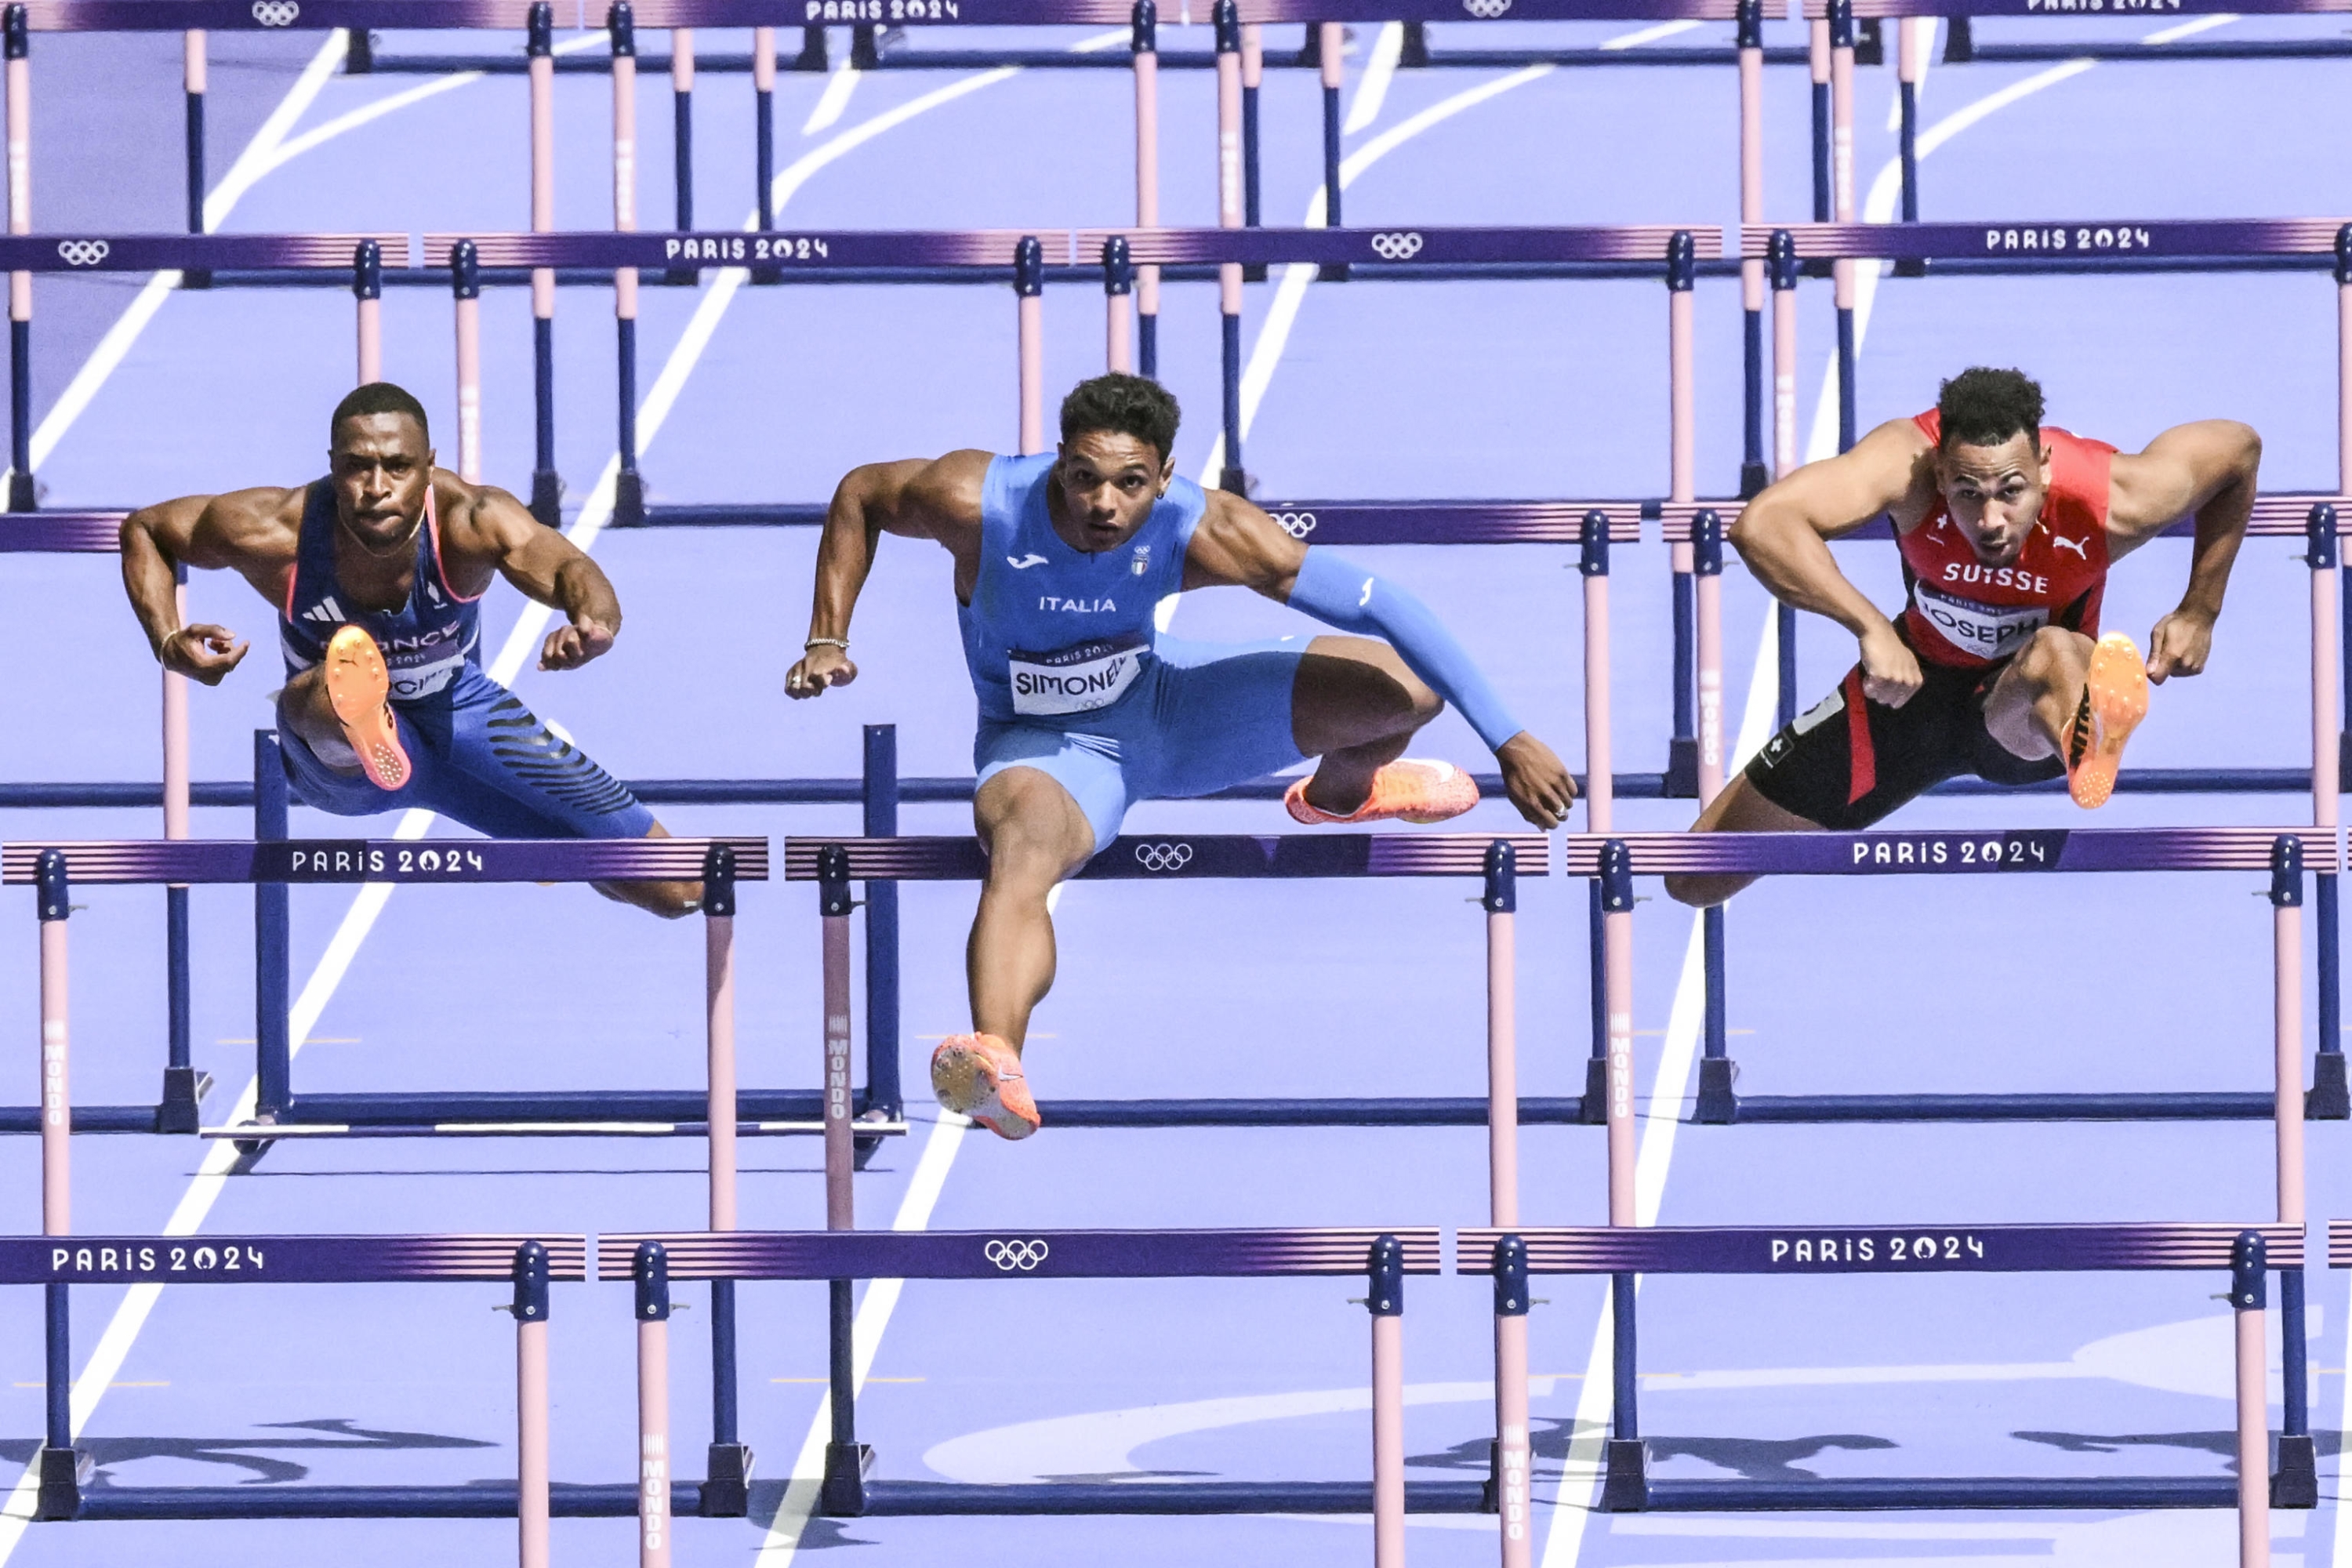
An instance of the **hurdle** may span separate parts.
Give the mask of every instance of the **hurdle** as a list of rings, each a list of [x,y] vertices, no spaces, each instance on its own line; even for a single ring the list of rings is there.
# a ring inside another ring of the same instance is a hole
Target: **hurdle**
[[[2261,1568],[2269,1562],[2269,1511],[2273,1506],[2313,1507],[2275,1495],[2289,1489],[2287,1437],[2282,1438],[2281,1471],[2271,1474],[2265,1363],[2267,1272],[2300,1284],[2305,1249],[2302,1225],[2180,1224],[1927,1226],[1794,1226],[1777,1227],[1575,1227],[1458,1232],[1457,1271],[1495,1279],[1497,1319],[1525,1315],[1531,1275],[1601,1273],[1612,1277],[1613,1413],[1599,1507],[1609,1511],[1844,1510],[2235,1508],[2239,1513],[2241,1568]],[[2231,1478],[1866,1478],[1770,1481],[1654,1479],[1640,1434],[1633,1279],[1642,1274],[1708,1274],[1784,1278],[2142,1270],[2228,1271],[2233,1317],[2238,1476]],[[2289,1355],[2299,1343],[2300,1322],[2282,1325]],[[2290,1380],[2287,1408],[2294,1413],[2297,1395]]]
[[[1378,1564],[1402,1564],[1404,1514],[1477,1512],[1482,1487],[1477,1482],[1405,1482],[1402,1428],[1403,1281],[1406,1276],[1440,1274],[1440,1231],[1433,1227],[1187,1230],[824,1231],[603,1235],[596,1239],[599,1279],[632,1279],[639,1351],[640,1451],[648,1482],[647,1507],[640,1518],[640,1568],[667,1564],[667,1521],[658,1513],[660,1459],[672,1449],[667,1415],[667,1334],[671,1279],[829,1280],[840,1300],[854,1279],[1020,1280],[1304,1277],[1366,1279],[1371,1330],[1372,1478],[1370,1481],[966,1484],[868,1479],[874,1452],[855,1439],[855,1379],[845,1334],[835,1335],[831,1374],[833,1434],[819,1506],[826,1516],[1318,1513],[1371,1513]]]
[[[585,1237],[491,1235],[196,1236],[76,1237],[52,1226],[44,1237],[0,1237],[0,1285],[41,1285],[46,1302],[45,1425],[35,1518],[46,1521],[168,1521],[278,1519],[516,1518],[521,1568],[545,1568],[550,1518],[625,1515],[636,1506],[638,1489],[631,1484],[551,1487],[549,1477],[548,1331],[551,1281],[580,1281],[587,1277]],[[93,1458],[73,1445],[70,1292],[78,1286],[368,1283],[464,1283],[510,1281],[509,1314],[516,1320],[518,1470],[512,1486],[89,1486]]]

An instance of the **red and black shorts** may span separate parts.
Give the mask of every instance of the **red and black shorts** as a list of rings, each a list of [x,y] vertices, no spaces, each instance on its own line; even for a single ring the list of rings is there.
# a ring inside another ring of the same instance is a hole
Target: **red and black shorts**
[[[1744,770],[1752,786],[1780,807],[1832,831],[1867,828],[1937,783],[1969,773],[1997,784],[2021,784],[2062,777],[2065,769],[2056,755],[2032,761],[2017,757],[1990,734],[1985,721],[1986,701],[2007,660],[1988,667],[1961,668],[1921,661],[1925,684],[1899,710],[1866,699],[1858,665],[1829,697],[1775,735]]]

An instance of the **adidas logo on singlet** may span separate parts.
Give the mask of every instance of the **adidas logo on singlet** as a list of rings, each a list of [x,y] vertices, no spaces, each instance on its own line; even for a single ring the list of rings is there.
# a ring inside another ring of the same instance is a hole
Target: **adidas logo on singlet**
[[[316,605],[302,613],[301,619],[331,625],[339,625],[347,618],[331,594]]]

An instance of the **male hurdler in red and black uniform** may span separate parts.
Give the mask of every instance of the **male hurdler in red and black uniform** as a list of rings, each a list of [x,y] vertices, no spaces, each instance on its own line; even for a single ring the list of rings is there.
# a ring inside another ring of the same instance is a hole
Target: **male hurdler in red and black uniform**
[[[2014,784],[2066,776],[2077,805],[2096,807],[2112,793],[2125,741],[2147,710],[2148,682],[2200,673],[2254,498],[2261,438],[2245,424],[2210,419],[2171,427],[2136,455],[2043,425],[2042,389],[2018,371],[1973,368],[1943,384],[1937,409],[1876,427],[1845,455],[1803,467],[1749,502],[1729,533],[1747,565],[1783,603],[1834,619],[1859,639],[1859,662],[1834,691],[1776,736],[1698,816],[1694,831],[1852,831],[1868,826],[1935,784],[1963,773]],[[2100,633],[2099,615],[2108,566],[2181,518],[2193,515],[2197,530],[2188,587],[2179,607],[2156,623],[2145,667],[2129,637]],[[1886,513],[1894,521],[1909,599],[1897,622],[1885,616],[1842,574],[1827,543]],[[1719,903],[1754,879],[1738,875],[1668,878],[1672,896],[1691,904]]]

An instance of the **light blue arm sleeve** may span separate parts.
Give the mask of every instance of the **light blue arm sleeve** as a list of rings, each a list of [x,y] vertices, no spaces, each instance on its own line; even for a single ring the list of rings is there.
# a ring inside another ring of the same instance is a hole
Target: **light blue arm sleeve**
[[[1415,596],[1341,557],[1324,550],[1309,548],[1287,604],[1341,631],[1379,637],[1389,642],[1416,674],[1464,716],[1490,750],[1497,750],[1523,729],[1473,660],[1433,614]]]

